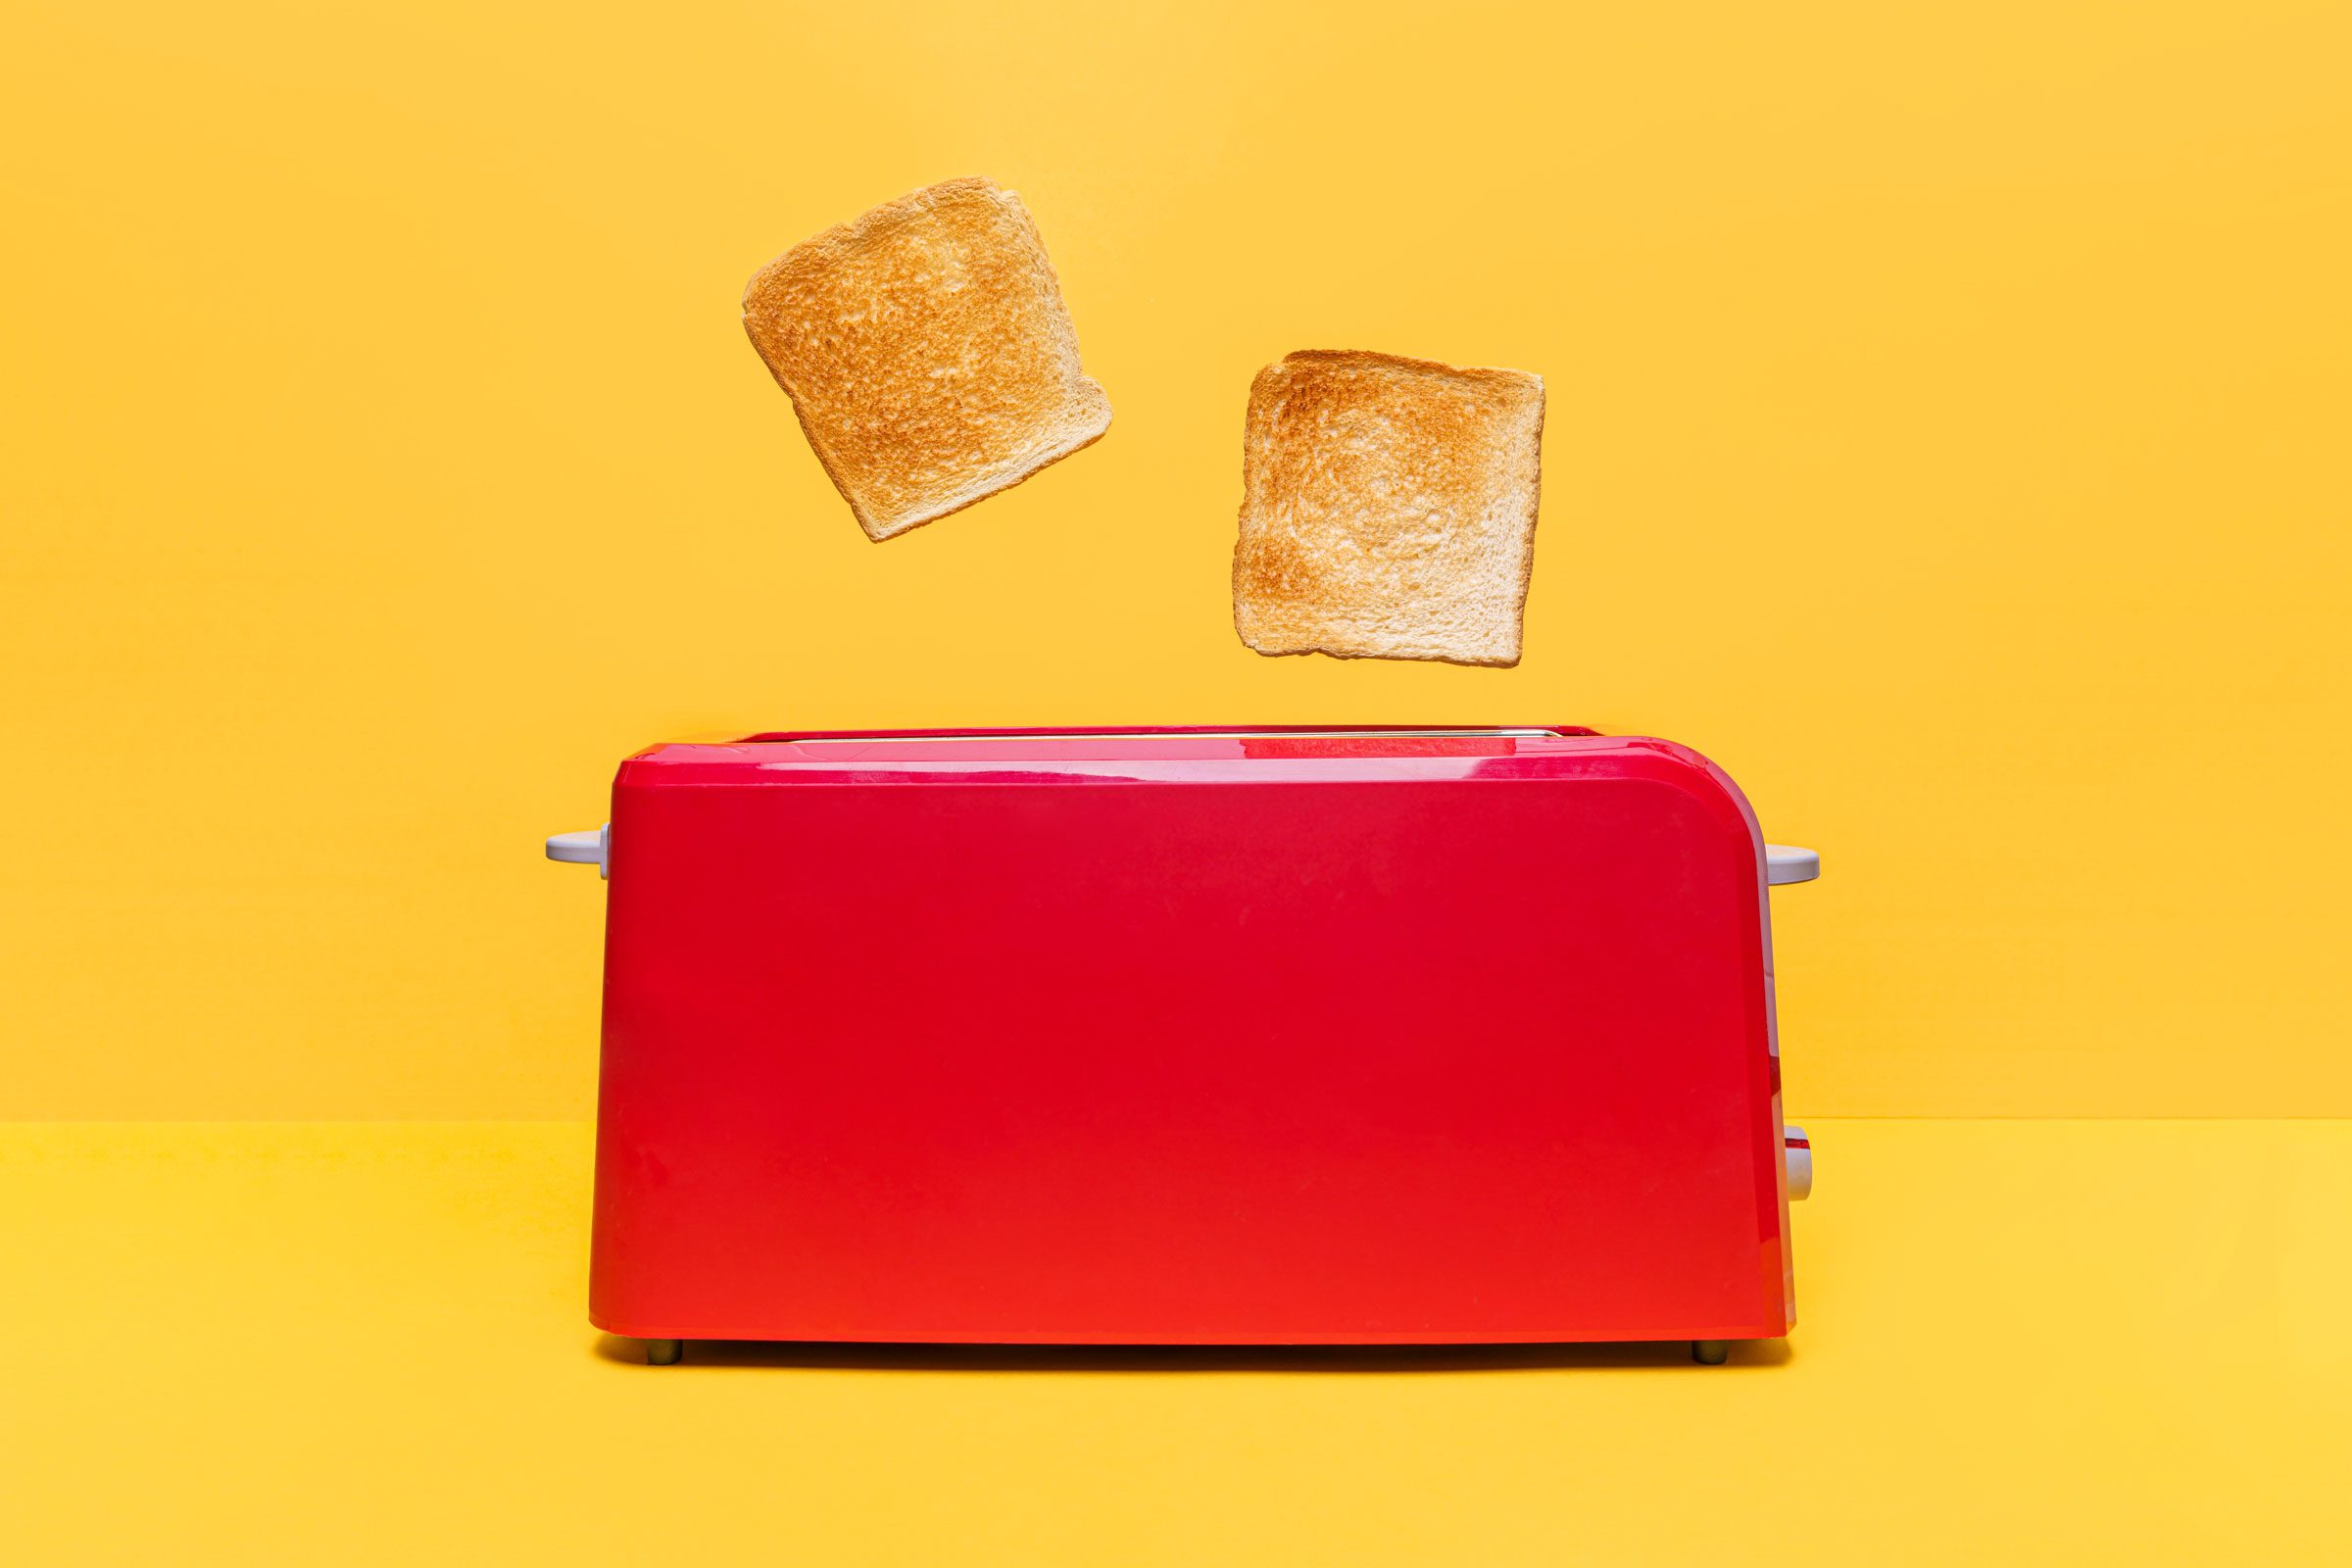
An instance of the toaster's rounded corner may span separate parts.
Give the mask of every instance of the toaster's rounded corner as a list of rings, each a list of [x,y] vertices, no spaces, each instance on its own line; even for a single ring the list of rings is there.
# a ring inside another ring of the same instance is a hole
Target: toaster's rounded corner
[[[1631,773],[1678,788],[1730,827],[1743,833],[1762,857],[1764,841],[1754,810],[1742,790],[1725,769],[1702,754],[1686,745],[1653,737],[1627,737],[1622,757],[1641,760]]]

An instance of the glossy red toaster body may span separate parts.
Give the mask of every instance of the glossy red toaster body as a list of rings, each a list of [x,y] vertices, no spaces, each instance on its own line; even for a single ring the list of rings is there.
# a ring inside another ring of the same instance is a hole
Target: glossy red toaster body
[[[1740,791],[1706,760],[1678,744],[1567,730],[1193,730],[769,735],[652,748],[621,764],[608,830],[558,842],[608,868],[609,900],[590,1315],[606,1331],[648,1339],[1188,1344],[1728,1340],[1781,1336],[1792,1325],[1788,1153],[1779,1104],[1765,846]]]

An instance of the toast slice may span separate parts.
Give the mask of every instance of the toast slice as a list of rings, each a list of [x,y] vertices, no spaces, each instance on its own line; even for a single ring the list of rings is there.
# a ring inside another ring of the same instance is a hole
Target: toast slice
[[[795,247],[763,268],[748,284],[742,315],[752,342],[791,400],[809,443],[866,533],[877,541],[896,536],[1011,486],[1103,435],[1112,415],[1102,388],[1082,373],[1075,333],[1038,231],[1017,196],[982,178],[965,178],[918,190]]]
[[[1544,392],[1540,376],[1512,369],[1467,368],[1369,352],[1303,351],[1262,369],[1252,384],[1246,422],[1245,490],[1232,580],[1235,628],[1248,647],[1266,655],[1317,652],[1340,658],[1385,658],[1507,666],[1520,660],[1522,612],[1533,562]]]

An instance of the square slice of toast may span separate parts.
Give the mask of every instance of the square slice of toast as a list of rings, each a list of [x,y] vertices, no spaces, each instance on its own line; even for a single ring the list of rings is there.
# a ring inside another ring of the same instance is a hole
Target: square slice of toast
[[[888,539],[1004,490],[1100,438],[1112,417],[1103,389],[1082,373],[1075,333],[1038,231],[1017,196],[978,177],[920,189],[793,248],[761,270],[748,285],[742,312],[751,340],[792,402],[813,451],[871,539]]]
[[[1507,666],[1517,663],[1538,510],[1544,391],[1540,376],[1512,369],[1467,368],[1369,352],[1303,351],[1264,368],[1252,384],[1246,422],[1245,490],[1232,578],[1235,624],[1243,642],[1263,655],[1305,653]]]

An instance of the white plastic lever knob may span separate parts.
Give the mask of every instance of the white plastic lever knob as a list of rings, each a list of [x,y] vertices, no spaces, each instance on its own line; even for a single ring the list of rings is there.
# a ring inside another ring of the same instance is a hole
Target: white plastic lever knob
[[[599,867],[601,877],[609,877],[610,822],[599,829],[554,835],[546,839],[545,852],[548,859],[571,863],[593,863]]]
[[[1787,1171],[1788,1196],[1792,1201],[1809,1197],[1813,1179],[1812,1153],[1805,1129],[1790,1123],[1784,1128],[1784,1152]]]
[[[1820,876],[1820,858],[1817,852],[1802,848],[1767,844],[1765,848],[1768,886],[1776,886],[1814,880]]]

